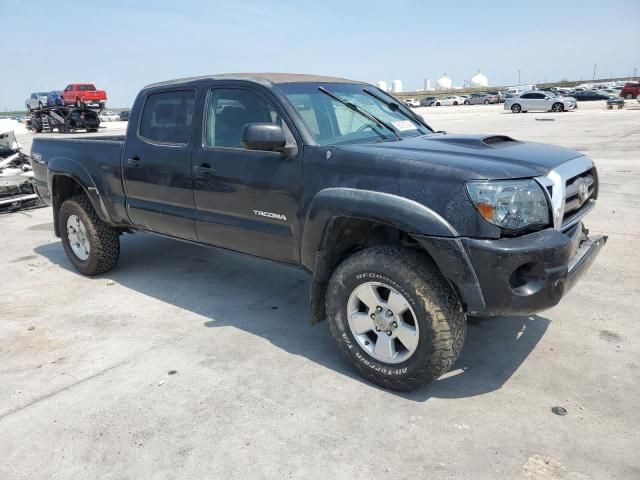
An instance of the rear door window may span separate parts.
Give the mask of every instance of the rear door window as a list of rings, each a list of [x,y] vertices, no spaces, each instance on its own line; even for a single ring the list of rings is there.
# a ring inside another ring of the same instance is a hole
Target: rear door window
[[[182,90],[180,91],[172,91],[150,94],[147,98],[143,109],[139,126],[139,135],[145,139],[154,142],[172,144],[188,144],[189,136],[192,123],[195,99],[195,90]]]

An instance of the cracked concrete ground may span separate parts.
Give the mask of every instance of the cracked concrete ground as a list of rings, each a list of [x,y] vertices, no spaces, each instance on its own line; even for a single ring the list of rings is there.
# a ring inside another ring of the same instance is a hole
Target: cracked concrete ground
[[[121,261],[113,272],[89,279],[74,272],[52,230],[51,210],[46,208],[0,216],[0,258],[3,293],[0,299],[0,479],[284,478],[407,479],[438,478],[627,479],[640,477],[640,410],[636,407],[640,396],[640,257],[637,250],[640,233],[640,108],[607,111],[596,103],[565,114],[509,114],[494,106],[418,109],[437,130],[496,133],[578,149],[597,161],[602,189],[597,209],[586,219],[591,232],[608,233],[610,239],[591,270],[559,306],[535,316],[487,319],[471,323],[465,350],[452,371],[427,388],[408,395],[379,389],[356,376],[334,348],[325,325],[309,326],[307,305],[308,277],[304,272],[269,262],[142,234],[123,236]],[[568,409],[566,417],[552,414],[554,405]],[[29,149],[29,136],[20,139]]]

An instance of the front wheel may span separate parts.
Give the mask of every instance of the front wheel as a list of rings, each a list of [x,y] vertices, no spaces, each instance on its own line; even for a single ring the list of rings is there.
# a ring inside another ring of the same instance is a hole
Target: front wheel
[[[465,105],[470,105],[470,101],[467,100],[465,101],[464,102]]]
[[[431,382],[447,371],[458,357],[464,344],[466,333],[466,319],[455,293],[432,261],[424,254],[409,248],[382,246],[362,250],[343,261],[334,272],[329,283],[326,300],[326,306],[331,334],[344,355],[362,376],[383,387],[404,391],[414,390]]]
[[[514,113],[519,113],[523,110],[522,109],[520,105],[516,103],[517,104],[512,105],[511,110]]]
[[[564,107],[562,103],[557,102],[552,105],[552,111],[555,112],[562,112],[564,111]]]
[[[58,217],[58,225],[63,245],[68,258],[76,269],[81,273],[88,276],[95,275],[109,271],[117,264],[120,251],[119,235],[117,230],[109,226],[99,218],[87,196],[81,195],[67,199],[61,206]]]
[[[489,100],[485,100],[483,103],[486,105],[487,105],[491,102]]]

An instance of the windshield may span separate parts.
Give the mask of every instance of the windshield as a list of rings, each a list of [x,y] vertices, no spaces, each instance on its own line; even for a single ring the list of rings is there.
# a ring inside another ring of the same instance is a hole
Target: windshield
[[[365,84],[300,82],[280,84],[276,87],[284,93],[297,111],[318,144],[324,145],[354,142],[390,140],[421,135],[432,132],[413,118],[411,113],[406,113],[401,103],[377,88]],[[360,113],[323,92],[321,87],[345,102],[351,103],[364,113]],[[369,114],[395,130],[398,136],[365,115]],[[365,89],[373,92],[375,96],[367,93]],[[397,105],[397,109],[388,104]]]
[[[49,92],[40,92],[36,94],[38,95],[36,96],[40,97],[44,97],[48,96]]]

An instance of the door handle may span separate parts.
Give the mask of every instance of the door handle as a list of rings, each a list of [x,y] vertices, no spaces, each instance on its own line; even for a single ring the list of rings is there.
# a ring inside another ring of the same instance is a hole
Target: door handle
[[[211,167],[208,163],[203,163],[202,165],[193,167],[193,171],[197,174],[203,176],[208,176],[214,173],[215,173],[215,169]]]
[[[141,164],[141,160],[138,156],[127,159],[128,166],[129,165],[135,168],[139,167]]]

